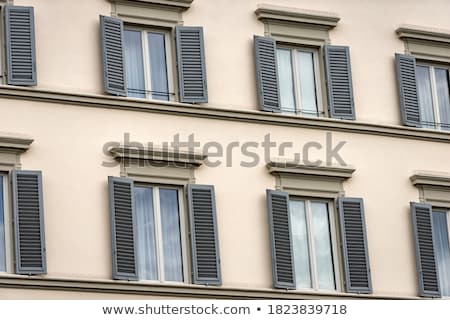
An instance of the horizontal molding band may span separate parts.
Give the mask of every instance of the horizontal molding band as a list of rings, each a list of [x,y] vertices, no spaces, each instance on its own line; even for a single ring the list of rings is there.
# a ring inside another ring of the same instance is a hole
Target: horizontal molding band
[[[282,290],[274,289],[259,289],[216,287],[212,287],[196,285],[173,285],[153,284],[123,281],[105,280],[81,280],[53,278],[45,278],[34,276],[30,276],[8,275],[9,276],[0,276],[0,288],[7,288],[64,291],[73,292],[104,293],[158,296],[165,296],[169,298],[188,298],[217,299],[417,299],[417,297],[408,297],[355,294],[340,293],[334,294],[330,293],[324,294]]]
[[[140,100],[135,98],[127,98],[103,95],[83,94],[4,85],[0,85],[0,98],[15,99],[46,102],[99,108],[128,110],[133,111],[166,114],[193,117],[262,124],[315,129],[392,137],[399,138],[450,143],[450,132],[437,131],[428,129],[414,128],[392,125],[385,125],[346,120],[342,120],[326,118],[311,118],[248,110],[239,110],[218,108],[207,105],[200,105],[172,102]]]

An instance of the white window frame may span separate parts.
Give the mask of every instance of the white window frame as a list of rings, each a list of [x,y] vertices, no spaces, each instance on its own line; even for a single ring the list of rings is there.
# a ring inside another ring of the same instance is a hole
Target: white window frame
[[[425,62],[421,61],[417,61],[415,66],[428,67],[428,72],[430,79],[431,92],[432,100],[432,105],[435,122],[434,124],[429,124],[436,129],[441,130],[446,130],[441,128],[441,122],[438,97],[437,94],[437,87],[435,73],[434,68],[445,69],[450,72],[449,66],[443,65],[441,64]],[[447,125],[450,126],[450,124]]]
[[[12,224],[11,209],[9,199],[9,174],[2,172],[0,172],[0,175],[3,179],[3,214],[2,212],[4,218],[5,248],[6,267],[6,271],[0,271],[0,274],[5,273],[13,273],[13,254],[12,243],[13,245],[12,238]]]
[[[183,187],[148,183],[136,181],[135,184],[136,187],[143,187],[152,188],[153,202],[153,208],[155,223],[155,234],[158,280],[143,279],[139,281],[165,283],[190,283],[190,265],[188,257],[189,256],[188,237],[187,229],[188,225],[185,207]],[[164,273],[164,261],[161,224],[161,212],[159,192],[160,188],[165,189],[172,189],[178,191],[178,201],[181,245],[183,274],[183,282],[169,281],[165,280]]]
[[[148,40],[147,33],[158,33],[164,35],[165,45],[165,52],[167,72],[168,89],[169,101],[176,101],[176,96],[174,84],[172,45],[171,38],[171,32],[168,30],[160,28],[138,27],[135,26],[125,25],[123,30],[138,31],[141,33],[141,40],[143,60],[144,75],[145,91],[145,99],[152,100],[158,100],[152,98],[152,92],[150,60],[150,56],[148,46]]]
[[[294,92],[295,108],[295,113],[303,116],[316,117],[325,117],[326,115],[323,108],[322,91],[320,77],[319,52],[319,49],[306,47],[281,44],[276,44],[276,49],[286,49],[290,50],[291,54],[291,59],[292,75]],[[298,51],[305,52],[313,54],[313,69],[316,95],[317,111],[317,115],[313,115],[309,113],[303,113],[302,111],[300,85],[300,77],[297,71],[298,69],[298,64],[296,52]],[[289,113],[293,113],[283,109],[283,105],[281,108],[282,112]]]
[[[289,201],[304,201],[305,205],[305,211],[307,231],[309,256],[309,264],[311,275],[311,284],[312,288],[299,288],[297,286],[295,290],[321,292],[342,292],[342,282],[340,266],[339,246],[336,219],[336,210],[333,201],[328,199],[299,197],[289,195]],[[315,250],[313,245],[312,222],[312,215],[311,202],[321,202],[327,204],[332,254],[335,285],[335,290],[320,289],[318,285],[318,278],[316,264],[316,259]]]
[[[448,208],[438,207],[432,206],[432,214],[434,214],[436,212],[445,212],[446,214],[447,222],[448,240],[450,245],[450,209]],[[445,296],[443,297],[447,297],[449,296]]]

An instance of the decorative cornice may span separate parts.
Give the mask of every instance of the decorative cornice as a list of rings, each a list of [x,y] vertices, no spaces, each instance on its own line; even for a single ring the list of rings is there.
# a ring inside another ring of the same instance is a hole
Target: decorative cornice
[[[350,178],[355,170],[352,166],[341,166],[333,164],[327,165],[308,165],[304,163],[297,162],[291,161],[281,161],[283,160],[272,160],[266,165],[268,169],[271,174],[281,174],[285,173],[290,174],[296,174],[320,177],[333,178],[340,179],[344,180]]]
[[[67,279],[45,277],[12,275],[2,276],[0,278],[0,288],[32,289],[37,290],[51,290],[55,291],[76,292],[83,292],[104,293],[154,296],[164,296],[169,298],[234,299],[335,299],[419,299],[418,297],[410,296],[394,296],[370,294],[371,295],[364,294],[304,292],[291,290],[288,291],[279,289],[258,289],[227,287],[217,287],[188,284],[152,284],[140,282],[105,280]]]
[[[413,185],[418,186],[433,186],[450,188],[450,173],[445,173],[426,171],[416,171],[410,178]]]
[[[292,23],[310,24],[323,27],[327,29],[330,29],[335,27],[340,19],[338,15],[334,13],[293,8],[288,7],[264,4],[259,4],[255,12],[256,15],[259,20],[274,20]]]
[[[411,25],[401,25],[395,30],[399,38],[404,39],[402,38],[423,40],[439,42],[441,43],[450,45],[450,30],[446,30],[426,27]]]
[[[115,3],[125,3],[143,5],[153,5],[169,7],[182,10],[187,10],[191,5],[193,1],[194,0],[109,0],[110,2]]]
[[[4,133],[0,132],[0,152],[4,152],[13,153],[19,154],[24,152],[29,149],[30,146],[33,141],[31,138],[23,135],[19,135],[10,133]]]
[[[180,165],[184,167],[189,166],[197,167],[203,164],[207,157],[206,155],[192,151],[176,149],[172,149],[155,148],[151,149],[145,148],[138,148],[129,146],[112,147],[109,151],[114,158],[122,160],[126,159],[139,160],[144,160],[157,163],[161,163],[161,162],[169,164]]]
[[[165,114],[201,118],[208,118],[228,121],[254,123],[265,125],[271,125],[345,132],[360,134],[375,135],[407,139],[431,141],[435,142],[450,143],[450,132],[419,128],[414,128],[396,125],[387,125],[355,121],[324,118],[303,117],[284,114],[278,114],[254,110],[239,110],[230,108],[226,109],[207,105],[195,105],[183,103],[159,101],[150,101],[142,99],[116,97],[104,95],[84,94],[4,85],[0,85],[0,98],[57,103],[60,107],[66,105],[77,105],[85,107],[112,109],[118,109],[132,111]]]

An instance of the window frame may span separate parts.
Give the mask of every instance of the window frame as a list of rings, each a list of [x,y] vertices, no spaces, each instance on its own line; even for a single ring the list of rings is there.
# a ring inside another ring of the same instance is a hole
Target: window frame
[[[184,186],[170,185],[140,181],[134,181],[133,192],[135,187],[143,187],[152,188],[154,221],[155,225],[155,238],[157,263],[156,261],[157,269],[158,279],[154,280],[146,279],[138,279],[139,282],[159,283],[178,284],[182,283],[187,284],[191,283],[191,263],[190,259],[191,255],[189,247],[188,231],[189,225],[188,221],[186,203],[184,195]],[[161,211],[159,193],[159,188],[177,190],[180,231],[181,250],[182,256],[183,278],[182,282],[164,280],[164,261],[162,237],[161,218]],[[136,261],[140,258],[136,257]]]
[[[436,212],[445,213],[446,217],[447,226],[448,236],[448,241],[450,246],[450,208],[443,207],[437,206],[432,206],[434,205],[431,206],[432,210],[431,211],[432,215]],[[438,268],[438,264],[437,257],[436,255],[436,268]],[[442,297],[446,298],[450,298],[450,296],[446,296],[442,295]],[[433,237],[435,236],[434,233],[434,228],[433,231]],[[441,289],[441,295],[442,293],[442,287]],[[439,268],[438,271],[439,273]]]
[[[300,288],[296,286],[296,290],[318,292],[329,292],[334,293],[343,291],[342,265],[342,257],[340,253],[340,240],[337,222],[337,209],[332,199],[319,198],[315,197],[306,197],[289,194],[289,204],[293,201],[304,201],[305,205],[305,215],[307,231],[309,258],[309,264],[311,275],[311,288]],[[330,240],[332,253],[335,288],[334,290],[321,289],[318,287],[315,249],[313,245],[312,220],[312,215],[311,202],[321,202],[327,204],[330,234]],[[295,261],[294,263],[294,269],[295,267]],[[291,216],[291,211],[289,213]]]
[[[442,125],[439,107],[440,109],[437,93],[437,86],[436,81],[435,68],[446,69],[449,76],[450,81],[450,67],[448,64],[436,62],[431,62],[426,60],[418,59],[416,57],[416,75],[417,73],[417,67],[428,67],[428,74],[430,78],[430,82],[432,102],[433,115],[435,120],[433,124],[424,124],[421,120],[421,126],[426,128],[427,127],[431,127],[436,130],[446,131],[450,130],[450,124],[443,124],[449,127],[447,130],[442,128]],[[450,87],[449,90],[450,93]]]
[[[9,184],[9,174],[6,172],[0,171],[0,175],[3,179],[2,178],[3,186],[3,213],[0,214],[3,214],[4,224],[4,233],[5,237],[4,241],[5,249],[6,271],[0,271],[0,274],[7,273],[5,274],[14,273],[13,262],[14,255],[13,254],[13,246],[12,248],[13,240],[12,224],[11,205],[9,200],[10,195]]]
[[[126,97],[131,98],[142,99],[154,101],[178,101],[178,96],[175,84],[175,70],[174,65],[175,53],[175,45],[172,41],[173,37],[173,31],[166,28],[155,26],[143,26],[130,24],[125,21],[123,29],[125,33],[127,30],[140,32],[141,36],[141,40],[144,74],[145,98],[140,98],[129,96],[128,92]],[[151,73],[150,62],[150,56],[148,44],[148,40],[147,33],[156,33],[164,35],[165,52],[167,80],[168,84],[168,100],[152,99]],[[128,72],[127,68],[125,67],[126,72]],[[127,85],[127,93],[129,89]]]
[[[322,75],[319,60],[319,56],[322,48],[311,47],[293,44],[276,41],[276,50],[281,49],[290,50],[291,65],[295,107],[294,113],[283,108],[281,104],[281,96],[280,99],[280,106],[282,113],[293,113],[297,115],[312,117],[326,117],[329,115],[325,112],[323,96],[322,83],[321,79]],[[317,107],[317,115],[302,112],[301,95],[301,85],[299,73],[297,72],[298,68],[298,59],[296,53],[300,51],[303,52],[312,53],[313,59],[313,67],[315,91],[315,95]],[[281,83],[277,84],[281,87]]]

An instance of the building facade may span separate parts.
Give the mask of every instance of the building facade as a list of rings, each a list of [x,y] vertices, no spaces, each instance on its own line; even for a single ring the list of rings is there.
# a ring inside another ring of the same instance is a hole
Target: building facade
[[[0,120],[0,299],[35,299],[264,298],[437,298],[450,296],[450,167],[445,159],[450,158],[450,99],[449,95],[450,31],[449,1],[305,1],[285,0],[261,2],[256,0],[86,0],[72,1],[0,0]]]

